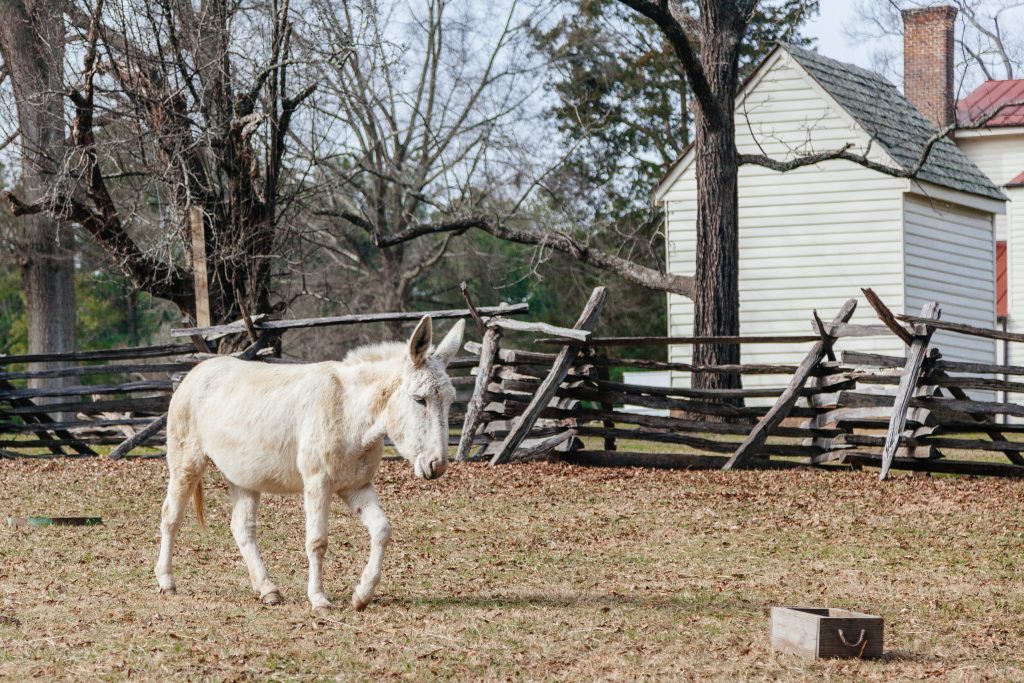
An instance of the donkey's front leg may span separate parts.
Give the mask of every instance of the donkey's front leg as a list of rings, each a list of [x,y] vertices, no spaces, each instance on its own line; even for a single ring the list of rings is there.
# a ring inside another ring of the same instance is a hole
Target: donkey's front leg
[[[384,553],[391,537],[391,525],[379,504],[379,500],[373,485],[345,494],[346,501],[351,509],[358,515],[370,534],[371,550],[367,564],[362,574],[361,579],[352,596],[353,607],[357,610],[363,610],[371,600],[380,579]]]
[[[331,604],[323,591],[322,566],[327,547],[327,534],[329,509],[332,492],[326,476],[316,476],[304,482],[304,491],[306,522],[306,547],[309,563],[309,570],[307,595],[314,609],[321,610],[330,608]]]

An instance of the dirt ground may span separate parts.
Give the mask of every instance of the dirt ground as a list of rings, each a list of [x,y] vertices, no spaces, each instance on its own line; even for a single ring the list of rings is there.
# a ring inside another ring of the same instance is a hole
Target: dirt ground
[[[326,572],[329,593],[340,607],[324,618],[312,614],[306,601],[301,509],[298,498],[265,497],[259,534],[265,558],[287,604],[266,608],[251,594],[245,570],[229,531],[226,490],[216,472],[206,476],[209,531],[201,531],[191,513],[182,529],[176,563],[179,596],[158,598],[152,570],[158,547],[158,518],[165,478],[163,462],[0,461],[0,515],[102,515],[103,527],[0,528],[0,679],[138,679],[545,680],[1024,680],[1024,481],[901,477],[881,485],[872,473],[803,471],[681,472],[585,469],[561,465],[457,466],[435,483],[414,480],[406,463],[386,462],[379,480],[380,496],[396,530],[378,597],[364,613],[354,613],[347,603],[369,547],[365,532],[340,503],[334,506]],[[882,661],[805,661],[769,648],[769,608],[774,605],[842,606],[884,617],[886,656]]]

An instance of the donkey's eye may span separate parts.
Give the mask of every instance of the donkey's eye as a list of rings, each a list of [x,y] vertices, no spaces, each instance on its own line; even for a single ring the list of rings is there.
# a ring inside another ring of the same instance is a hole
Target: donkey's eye
[[[423,397],[414,397],[414,400],[417,404],[425,406],[427,402],[425,398]]]

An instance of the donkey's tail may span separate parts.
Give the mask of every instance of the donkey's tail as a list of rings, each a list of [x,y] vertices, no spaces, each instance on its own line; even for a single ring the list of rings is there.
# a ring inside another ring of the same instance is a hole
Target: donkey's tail
[[[207,528],[207,523],[205,515],[203,486],[201,477],[196,482],[193,491],[193,501],[198,520],[201,526],[205,529]]]

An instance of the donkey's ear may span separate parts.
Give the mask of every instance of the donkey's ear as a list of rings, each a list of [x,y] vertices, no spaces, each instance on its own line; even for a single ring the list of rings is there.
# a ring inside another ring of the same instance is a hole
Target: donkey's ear
[[[438,345],[433,354],[440,359],[447,366],[450,361],[458,352],[461,347],[465,328],[465,319],[459,319]]]
[[[428,354],[432,340],[432,320],[429,315],[425,315],[421,319],[414,331],[409,341],[409,356],[414,366],[420,365]]]

